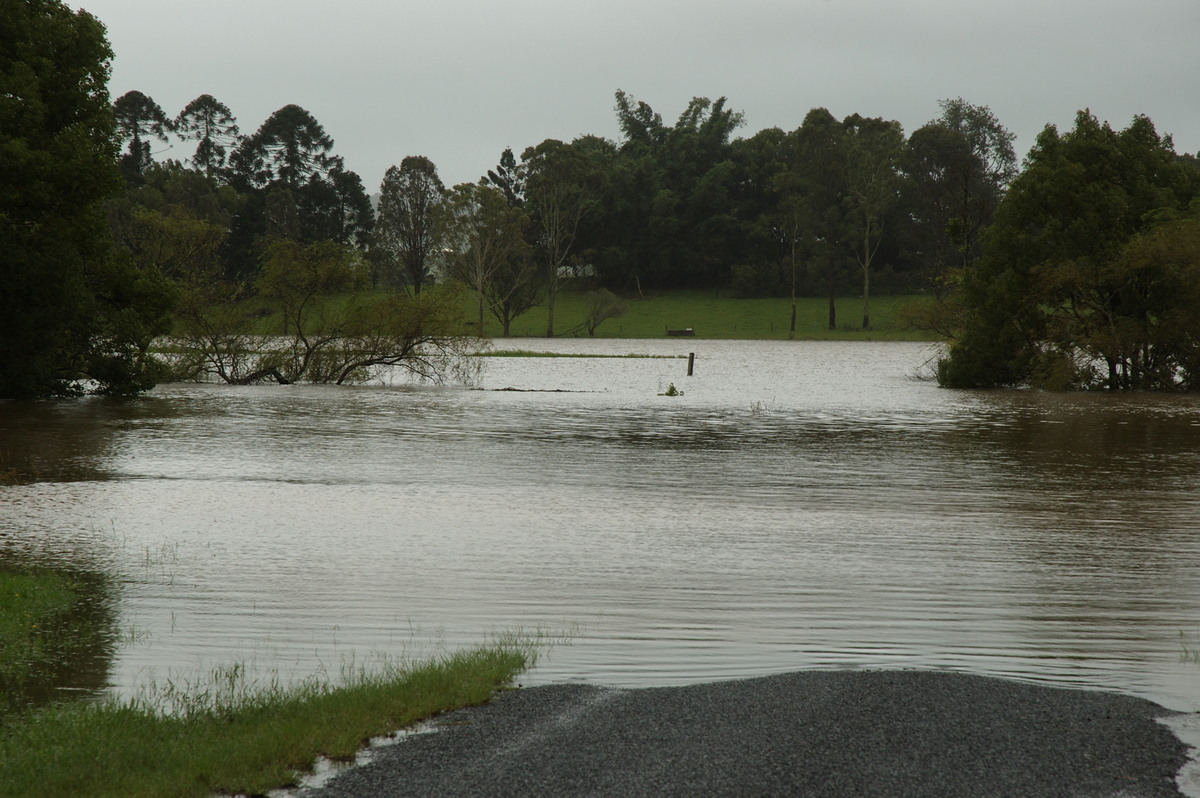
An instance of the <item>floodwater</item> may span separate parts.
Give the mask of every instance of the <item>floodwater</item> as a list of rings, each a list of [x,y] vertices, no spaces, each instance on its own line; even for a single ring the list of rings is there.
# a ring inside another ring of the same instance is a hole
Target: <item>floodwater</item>
[[[660,357],[490,357],[477,387],[164,385],[142,398],[0,405],[0,464],[32,478],[0,489],[0,555],[103,571],[117,582],[113,652],[91,681],[123,695],[152,679],[181,679],[233,661],[290,679],[387,656],[469,644],[513,628],[571,633],[522,683],[581,681],[626,686],[681,684],[810,668],[942,668],[1135,694],[1183,711],[1200,708],[1200,399],[1186,396],[951,392],[914,377],[934,353],[926,344],[680,340],[519,340],[521,348],[572,354],[655,355]],[[696,375],[686,376],[688,351],[696,354]]]

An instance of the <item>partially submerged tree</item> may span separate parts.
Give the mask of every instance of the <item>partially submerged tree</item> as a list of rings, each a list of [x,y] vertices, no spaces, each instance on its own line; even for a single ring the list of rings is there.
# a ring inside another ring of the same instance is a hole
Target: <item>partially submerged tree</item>
[[[985,238],[983,259],[963,277],[962,322],[938,371],[939,383],[950,388],[1032,384],[1050,387],[1163,388],[1193,387],[1195,292],[1194,258],[1188,254],[1195,228],[1184,222],[1158,227],[1155,220],[1175,218],[1200,194],[1200,177],[1175,155],[1170,138],[1161,138],[1148,118],[1136,117],[1128,128],[1118,133],[1086,111],[1078,113],[1073,130],[1061,135],[1050,125],[1039,136],[1022,173],[1013,182],[996,215],[996,223]]]

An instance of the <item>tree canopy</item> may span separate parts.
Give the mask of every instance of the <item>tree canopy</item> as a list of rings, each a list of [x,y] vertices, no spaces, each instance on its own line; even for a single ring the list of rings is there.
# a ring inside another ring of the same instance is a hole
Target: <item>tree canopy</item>
[[[104,202],[121,189],[116,130],[107,88],[111,52],[102,25],[86,11],[73,11],[56,0],[0,4],[0,258],[0,397],[26,397],[77,392],[88,380],[96,391],[132,393],[153,382],[153,362],[145,356],[150,339],[162,330],[169,299],[157,277],[113,256],[104,216]]]
[[[1052,125],[1044,130],[999,207],[978,267],[963,273],[959,329],[939,370],[939,382],[952,388],[1032,384],[1050,387],[1163,388],[1195,387],[1199,376],[1194,370],[1200,341],[1193,332],[1200,310],[1194,290],[1196,257],[1187,253],[1194,234],[1194,220],[1186,216],[1200,192],[1200,175],[1175,155],[1170,138],[1160,137],[1147,117],[1136,117],[1126,130],[1116,131],[1086,111],[1078,113],[1073,129],[1061,135]]]

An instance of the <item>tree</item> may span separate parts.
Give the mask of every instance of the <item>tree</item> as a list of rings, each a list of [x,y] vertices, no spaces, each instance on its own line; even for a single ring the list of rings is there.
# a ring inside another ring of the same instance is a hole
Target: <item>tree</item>
[[[173,123],[174,130],[182,139],[198,141],[197,147],[191,159],[192,165],[211,179],[216,179],[225,171],[230,153],[240,140],[238,126],[230,108],[209,94],[203,94],[190,102],[180,113]]]
[[[842,121],[846,136],[846,180],[843,200],[846,213],[844,218],[846,239],[861,269],[863,281],[863,306],[862,329],[870,329],[870,285],[872,264],[884,237],[886,216],[897,204],[901,187],[898,169],[904,142],[903,133],[898,122],[863,118],[855,114]]]
[[[163,285],[112,256],[104,215],[104,202],[121,188],[116,132],[107,87],[111,54],[101,23],[84,11],[75,12],[56,0],[30,0],[0,4],[0,258],[0,397],[12,398],[77,393],[87,384],[101,393],[134,393],[154,383],[158,364],[147,352],[150,339],[163,329],[169,297]]]
[[[610,291],[601,287],[600,289],[589,291],[584,295],[585,319],[582,325],[590,337],[594,336],[597,328],[606,320],[624,315],[628,309],[626,304]]]
[[[524,165],[517,163],[512,148],[505,148],[501,156],[500,161],[496,168],[488,172],[479,182],[498,188],[504,195],[506,200],[510,206],[518,207],[523,205],[526,173]]]
[[[814,108],[807,113],[800,127],[790,135],[794,142],[794,156],[789,183],[795,192],[795,212],[800,218],[792,221],[803,230],[802,246],[817,279],[824,284],[828,303],[827,326],[831,331],[837,328],[836,297],[844,270],[843,265],[846,259],[839,245],[842,233],[843,192],[846,181],[846,150],[842,125],[825,108]]]
[[[157,139],[165,144],[168,140],[167,135],[172,128],[172,123],[154,100],[136,89],[123,95],[112,104],[118,132],[122,140],[128,142],[128,152],[121,157],[121,169],[128,183],[135,185],[141,182],[143,173],[152,163],[150,139]]]
[[[296,192],[314,176],[320,176],[340,162],[340,158],[332,155],[333,141],[321,125],[308,111],[297,105],[289,104],[274,112],[255,133],[244,140],[234,153],[233,162],[241,180],[250,187],[261,188],[277,183]]]
[[[636,102],[619,90],[616,95],[617,121],[625,137],[619,151],[624,182],[632,195],[622,201],[628,240],[620,259],[634,264],[648,282],[663,285],[714,285],[724,282],[742,236],[741,226],[733,216],[736,170],[730,138],[742,122],[742,115],[725,107],[725,97],[715,101],[699,97],[693,98],[674,124],[667,128],[659,115],[644,102]]]
[[[527,148],[521,156],[526,176],[524,206],[532,220],[536,245],[542,265],[548,315],[546,337],[554,337],[554,312],[561,274],[567,265],[581,222],[596,200],[598,177],[590,168],[591,164],[578,150],[557,140],[549,139],[534,147]]]
[[[483,335],[485,307],[502,324],[502,336],[509,336],[511,321],[536,304],[539,286],[537,269],[529,257],[529,247],[524,236],[529,220],[521,208],[510,204],[502,190],[483,183],[455,185],[446,198],[446,243],[449,250],[448,265],[450,274],[474,290],[478,301],[477,332]]]
[[[1160,137],[1147,117],[1136,117],[1127,129],[1117,132],[1082,110],[1072,130],[1062,135],[1052,125],[1044,129],[997,211],[995,223],[984,238],[982,259],[962,279],[962,322],[938,371],[939,382],[946,387],[983,387],[1032,383],[1052,387],[1163,388],[1187,381],[1184,344],[1189,338],[1192,292],[1181,287],[1190,274],[1177,256],[1165,254],[1187,249],[1188,228],[1154,229],[1155,220],[1177,216],[1200,192],[1200,177],[1175,155],[1170,137]]]
[[[907,142],[903,170],[909,179],[906,203],[920,232],[930,277],[939,293],[957,269],[968,269],[978,258],[982,232],[990,223],[1008,185],[1016,174],[1016,157],[1012,144],[1015,136],[1001,125],[987,107],[973,106],[960,99],[941,101],[942,115],[915,131]]]
[[[346,170],[336,162],[325,177],[313,176],[297,193],[297,212],[307,240],[331,240],[341,244],[366,247],[374,224],[374,212],[359,174]]]
[[[381,183],[378,215],[373,242],[378,255],[394,280],[410,287],[413,293],[419,295],[430,274],[430,267],[442,244],[443,228],[441,209],[444,187],[431,160],[423,156],[408,156],[403,159],[399,167],[389,167]]]

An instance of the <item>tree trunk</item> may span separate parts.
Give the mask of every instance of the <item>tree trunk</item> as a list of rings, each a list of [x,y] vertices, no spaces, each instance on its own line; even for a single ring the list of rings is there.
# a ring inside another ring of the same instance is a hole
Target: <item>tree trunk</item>
[[[869,307],[870,275],[869,263],[863,265],[863,310],[862,329],[866,330],[870,329]]]
[[[554,316],[555,302],[557,291],[557,265],[551,264],[547,285],[547,306],[548,316],[546,337],[550,338],[554,338]]]
[[[796,238],[793,234],[791,244],[791,309],[789,333],[789,339],[795,338],[797,310],[797,299],[796,295],[797,277]]]
[[[837,329],[836,310],[835,299],[836,285],[834,277],[831,270],[828,279],[828,330],[832,331]]]

